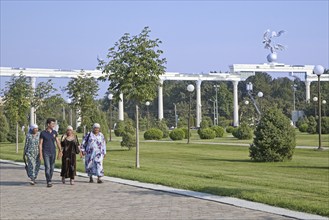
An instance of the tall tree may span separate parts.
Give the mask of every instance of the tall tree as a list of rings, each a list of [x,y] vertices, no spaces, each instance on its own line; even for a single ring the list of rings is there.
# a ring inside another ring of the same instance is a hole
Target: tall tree
[[[23,141],[22,136],[19,140],[21,133],[21,129],[18,129],[19,126],[27,125],[28,119],[28,115],[31,104],[32,94],[33,96],[32,89],[29,79],[21,73],[17,76],[13,76],[10,81],[6,82],[6,87],[4,93],[4,107],[5,113],[10,125],[10,130],[16,130],[16,153],[18,153],[18,142]],[[15,138],[11,135],[7,137],[11,142],[15,142]]]
[[[95,122],[101,123],[95,117],[95,112],[98,111],[98,105],[95,100],[99,87],[97,80],[88,73],[82,71],[77,78],[74,78],[70,80],[66,88],[65,88],[68,93],[70,98],[72,102],[71,105],[77,110],[77,114],[81,117],[81,124],[82,126],[86,125],[88,129],[91,128],[92,123],[97,123]]]
[[[37,122],[39,125],[44,124],[44,122],[45,118],[49,117],[51,113],[54,109],[53,108],[49,108],[50,103],[48,102],[52,99],[49,99],[55,91],[57,91],[58,90],[53,87],[53,83],[51,79],[45,82],[40,82],[36,87],[32,101],[32,105],[35,109],[35,112],[37,116]]]
[[[156,96],[157,87],[159,86],[159,76],[164,74],[166,59],[160,57],[163,51],[157,48],[162,42],[158,39],[153,40],[149,39],[150,27],[145,27],[138,36],[132,36],[128,33],[124,34],[114,46],[115,47],[110,48],[107,57],[109,59],[108,63],[100,59],[98,69],[102,70],[105,75],[99,79],[104,81],[109,79],[110,83],[108,90],[113,92],[114,98],[116,100],[120,100],[120,93],[123,93],[126,99],[135,101],[136,113],[136,167],[139,168],[139,128],[138,124],[139,120],[139,105],[147,101],[152,101]]]

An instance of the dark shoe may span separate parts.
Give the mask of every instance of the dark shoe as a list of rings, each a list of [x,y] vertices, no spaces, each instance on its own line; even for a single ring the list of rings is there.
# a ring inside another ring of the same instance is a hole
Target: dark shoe
[[[47,185],[47,187],[52,187],[52,183],[50,181]]]
[[[97,183],[103,183],[103,182],[100,178],[99,180],[98,178]]]
[[[65,177],[62,177],[62,183],[65,184]]]
[[[89,183],[93,183],[94,182],[92,177],[90,177]]]

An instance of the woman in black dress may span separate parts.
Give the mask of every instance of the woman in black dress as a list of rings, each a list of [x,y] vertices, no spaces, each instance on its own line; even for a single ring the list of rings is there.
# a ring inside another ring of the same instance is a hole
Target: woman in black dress
[[[65,184],[65,178],[70,178],[70,184],[74,186],[74,178],[76,174],[76,154],[80,154],[80,149],[79,142],[77,136],[73,133],[73,129],[72,126],[68,126],[67,129],[66,134],[63,135],[61,139],[61,145],[63,154],[62,159],[61,175],[63,184]]]

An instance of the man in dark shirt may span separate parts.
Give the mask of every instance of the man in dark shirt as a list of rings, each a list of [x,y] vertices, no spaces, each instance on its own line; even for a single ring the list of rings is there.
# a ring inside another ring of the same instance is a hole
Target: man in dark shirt
[[[47,187],[52,187],[52,177],[55,165],[56,154],[56,150],[55,143],[56,142],[59,151],[58,154],[58,158],[62,157],[62,152],[60,142],[58,138],[58,134],[54,129],[56,123],[55,119],[51,118],[48,118],[46,122],[47,124],[47,129],[41,132],[40,136],[39,147],[40,156],[40,160],[44,159],[45,173],[47,183]]]

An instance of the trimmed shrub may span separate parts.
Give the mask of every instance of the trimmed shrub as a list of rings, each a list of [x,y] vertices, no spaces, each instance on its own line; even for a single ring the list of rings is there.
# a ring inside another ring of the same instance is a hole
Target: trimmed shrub
[[[329,134],[329,117],[323,117],[322,119],[321,128],[322,134]]]
[[[154,128],[147,130],[144,134],[144,139],[147,140],[161,140],[163,136],[163,132],[159,129],[155,128]]]
[[[202,122],[200,124],[200,128],[206,128],[206,127],[202,127],[201,124],[203,122],[207,122],[207,127],[210,127],[213,126],[213,122],[211,118],[208,116],[203,116],[202,118]]]
[[[230,126],[226,127],[226,132],[228,133],[232,133],[234,131],[234,127],[233,126]]]
[[[185,134],[184,139],[187,139],[188,137],[188,128],[181,128],[184,132]],[[190,138],[192,135],[191,130],[190,132]]]
[[[299,127],[304,124],[308,124],[308,122],[309,122],[307,117],[304,116],[304,117],[299,118],[297,122],[296,123],[296,127],[300,128]]]
[[[259,161],[272,162],[278,161],[291,160],[293,155],[294,149],[296,145],[295,136],[295,130],[291,124],[290,119],[285,116],[280,110],[275,108],[269,110],[265,112],[256,128],[254,140],[249,149],[251,159],[255,161]]]
[[[204,120],[204,119],[200,122],[200,126],[197,132],[200,136],[200,130],[203,129],[211,127],[210,126],[210,124],[208,120]]]
[[[163,120],[159,121],[158,120],[155,124],[155,128],[156,128],[160,129],[163,133],[163,138],[167,138],[169,135],[169,130],[167,125],[165,121]]]
[[[127,147],[129,150],[134,147],[136,146],[136,137],[133,135],[129,133],[124,132],[122,136],[121,146],[123,147]]]
[[[247,140],[252,138],[253,136],[253,132],[251,128],[245,123],[242,123],[239,127],[235,128],[232,133],[234,137],[235,137],[241,140]]]
[[[223,137],[224,133],[224,128],[223,128],[219,126],[212,126],[211,129],[215,131],[216,135],[216,137]]]
[[[203,128],[205,129],[200,129],[199,131],[199,135],[201,139],[214,139],[216,136],[216,134],[214,130],[210,128]]]
[[[298,128],[300,132],[307,132],[308,126],[309,125],[305,123],[300,125],[299,126]]]
[[[136,141],[135,130],[132,124],[132,122],[128,121],[127,121],[125,125],[124,130],[122,134],[122,138],[121,145],[122,147],[126,147],[130,150],[131,148],[136,146]]]
[[[124,121],[119,121],[118,123],[117,121],[116,127],[114,131],[114,132],[117,137],[121,137],[123,134],[125,129],[125,125]]]
[[[169,135],[169,137],[173,140],[183,140],[183,139],[185,136],[185,131],[184,133],[183,129],[177,128],[173,130],[172,130]]]
[[[316,134],[318,129],[317,128],[317,123],[314,116],[310,116],[308,119],[308,125],[307,132],[311,134]]]

